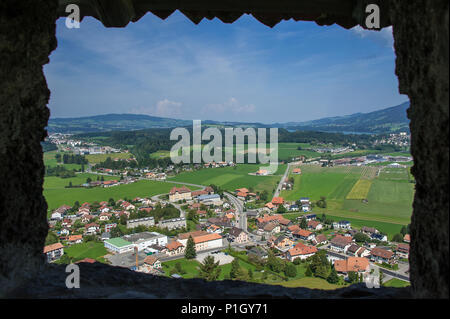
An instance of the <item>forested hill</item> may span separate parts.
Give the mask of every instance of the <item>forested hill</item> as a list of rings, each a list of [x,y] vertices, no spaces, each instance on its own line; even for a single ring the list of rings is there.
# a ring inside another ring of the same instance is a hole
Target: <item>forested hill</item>
[[[358,113],[346,116],[333,117],[304,122],[295,122],[280,124],[277,126],[293,130],[323,131],[332,132],[349,132],[372,133],[384,133],[409,132],[409,122],[406,111],[409,107],[409,101],[396,106],[368,113]]]
[[[384,134],[404,131],[409,132],[409,121],[406,115],[406,110],[409,106],[409,101],[399,105],[368,113],[360,113],[344,116],[325,118],[311,121],[268,124],[235,122],[220,122],[203,119],[202,124],[218,127],[274,127],[283,128],[292,131],[296,130],[309,131],[368,133]],[[49,120],[48,129],[49,133],[70,133],[74,134],[94,132],[121,131],[129,131],[156,128],[168,128],[192,126],[192,121],[133,114],[109,114],[86,117],[74,118],[57,118]]]
[[[50,119],[48,125],[48,131],[51,133],[55,132],[60,133],[70,133],[74,134],[92,132],[119,131],[124,131],[139,130],[149,128],[166,128],[190,125],[192,125],[192,121],[157,117],[147,115],[127,114],[107,114],[105,115],[100,115],[87,117],[73,118],[60,118]]]

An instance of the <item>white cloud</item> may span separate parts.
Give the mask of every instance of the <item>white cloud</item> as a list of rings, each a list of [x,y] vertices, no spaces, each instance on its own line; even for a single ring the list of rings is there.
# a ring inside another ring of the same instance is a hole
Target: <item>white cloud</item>
[[[355,34],[362,38],[366,38],[382,44],[382,45],[393,48],[394,39],[393,36],[393,31],[392,26],[384,28],[379,31],[370,30],[364,29],[360,26],[355,27],[350,30]]]
[[[182,115],[182,107],[181,109],[182,103],[178,102],[171,101],[166,98],[157,102],[156,105],[148,107],[136,107],[131,109],[129,113],[138,114],[143,114],[161,117],[167,117],[174,118],[178,117]]]
[[[243,105],[239,103],[239,102],[236,98],[232,97],[229,100],[223,103],[215,104],[210,104],[206,105],[203,109],[204,112],[209,112],[224,113],[228,113],[230,112],[236,114],[251,113],[255,112],[256,108],[254,104],[247,104]]]

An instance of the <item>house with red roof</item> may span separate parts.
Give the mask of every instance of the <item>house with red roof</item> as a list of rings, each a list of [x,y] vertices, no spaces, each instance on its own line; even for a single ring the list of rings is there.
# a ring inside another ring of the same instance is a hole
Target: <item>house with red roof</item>
[[[316,235],[314,239],[312,241],[313,244],[317,246],[318,245],[322,244],[326,244],[328,242],[327,237],[323,234],[318,234],[320,235]]]
[[[405,258],[408,259],[409,257],[409,255],[410,245],[405,243],[400,243],[397,245],[396,254],[397,256],[401,258]]]
[[[181,186],[183,187],[174,187],[170,190],[169,195],[169,201],[171,202],[175,202],[183,200],[191,200],[192,198],[192,191],[188,188],[185,186]]]
[[[310,229],[314,231],[317,231],[323,228],[323,226],[319,221],[315,220],[310,220],[307,224],[308,229]]]
[[[352,237],[345,236],[339,235],[337,235],[331,239],[330,244],[330,249],[341,253],[346,253],[348,248],[351,246],[352,242]]]
[[[343,260],[335,260],[334,265],[336,272],[343,274],[348,274],[349,272],[364,273],[368,273],[370,270],[369,260],[367,258],[363,257],[348,257],[347,259]]]
[[[409,243],[410,243],[410,235],[409,234],[405,234],[404,238],[403,239],[404,242]]]
[[[173,256],[183,254],[185,250],[185,246],[181,243],[178,241],[175,240],[171,242],[167,244],[166,245],[167,250],[166,252],[169,256]]]
[[[294,237],[307,241],[314,239],[315,235],[315,234],[310,231],[306,230],[300,228],[300,229],[295,231],[293,234]]]
[[[372,261],[379,263],[392,263],[394,254],[392,251],[377,247],[376,247],[371,250],[371,254],[370,257]]]
[[[43,252],[46,256],[47,263],[48,262],[52,262],[58,259],[63,255],[64,251],[64,246],[60,243],[56,243],[54,244],[48,245],[44,247]]]
[[[312,246],[306,245],[302,243],[297,243],[295,246],[287,251],[286,256],[287,259],[292,262],[296,259],[299,258],[303,260],[308,258],[314,255],[318,250],[315,246]]]
[[[284,201],[283,197],[274,197],[271,202],[274,206],[276,206],[283,205]]]
[[[72,235],[68,237],[68,243],[69,245],[74,244],[81,243],[83,240],[83,236],[81,235]]]
[[[98,224],[94,223],[90,223],[85,225],[85,233],[86,235],[90,235],[95,234],[100,231],[98,230],[100,229]]]

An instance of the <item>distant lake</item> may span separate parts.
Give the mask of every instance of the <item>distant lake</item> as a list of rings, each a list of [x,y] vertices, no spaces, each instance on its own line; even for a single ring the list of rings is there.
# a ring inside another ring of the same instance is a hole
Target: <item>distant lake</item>
[[[341,133],[347,135],[353,134],[356,135],[364,135],[362,134],[370,135],[375,134],[379,134],[381,133],[365,132],[360,132],[342,131],[329,131],[317,130],[313,130],[317,132],[334,133]],[[292,129],[287,129],[288,132],[294,132],[298,130]]]

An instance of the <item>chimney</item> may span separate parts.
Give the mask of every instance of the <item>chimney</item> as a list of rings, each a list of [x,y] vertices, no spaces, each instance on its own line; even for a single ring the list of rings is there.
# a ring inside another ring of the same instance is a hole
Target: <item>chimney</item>
[[[134,251],[136,258],[136,272],[138,269],[138,247],[136,246],[134,247]]]

